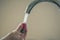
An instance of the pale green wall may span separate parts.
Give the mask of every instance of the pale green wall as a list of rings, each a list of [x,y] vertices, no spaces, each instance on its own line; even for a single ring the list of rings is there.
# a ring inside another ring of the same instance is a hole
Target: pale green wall
[[[49,39],[53,40],[51,39],[56,40],[54,39],[58,40],[60,37],[60,11],[57,10],[59,9],[55,4],[49,3],[42,3],[37,5],[36,5],[33,10],[32,9],[30,16],[29,14],[28,23],[28,27],[27,25],[28,29],[28,32],[27,39],[33,40],[37,39],[35,40],[41,40],[39,39],[44,40],[49,40]],[[0,15],[0,38],[4,36],[6,34],[10,32],[14,29],[16,28],[19,23],[22,23],[24,16],[24,12],[26,8],[26,6],[33,0],[0,0],[1,5],[0,6],[1,9],[0,10],[1,10]]]

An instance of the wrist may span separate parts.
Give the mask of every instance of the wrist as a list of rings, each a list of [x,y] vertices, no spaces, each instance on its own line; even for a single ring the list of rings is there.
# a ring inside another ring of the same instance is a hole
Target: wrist
[[[12,40],[13,36],[13,33],[9,33],[9,34],[5,36],[2,40]]]

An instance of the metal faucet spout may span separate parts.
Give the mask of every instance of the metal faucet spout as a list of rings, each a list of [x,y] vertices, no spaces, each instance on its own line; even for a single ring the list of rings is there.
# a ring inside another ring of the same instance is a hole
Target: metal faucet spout
[[[32,1],[30,5],[29,3],[28,9],[27,7],[26,13],[30,14],[31,11],[33,7],[37,4],[41,2],[51,2],[55,4],[60,8],[60,6],[59,2],[58,2],[54,0],[34,0],[33,3]]]

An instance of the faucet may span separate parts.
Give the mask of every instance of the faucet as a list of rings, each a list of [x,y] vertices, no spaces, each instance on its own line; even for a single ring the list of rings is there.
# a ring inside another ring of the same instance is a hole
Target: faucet
[[[28,14],[30,14],[31,11],[36,4],[43,2],[50,2],[56,4],[60,9],[60,1],[56,0],[34,0],[34,1],[30,3],[26,9],[25,13],[24,20],[23,22],[27,22]]]
[[[34,0],[28,7],[26,11],[26,13],[30,14],[31,11],[34,6],[39,3],[44,2],[50,2],[56,4],[59,8],[60,6],[60,5],[57,1],[53,0]]]

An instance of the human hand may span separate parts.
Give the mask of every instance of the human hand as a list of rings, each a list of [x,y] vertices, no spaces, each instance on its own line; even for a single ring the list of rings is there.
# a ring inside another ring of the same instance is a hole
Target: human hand
[[[27,32],[26,23],[22,23],[20,26],[19,24],[17,29],[16,29],[5,38],[2,40],[25,40]]]

